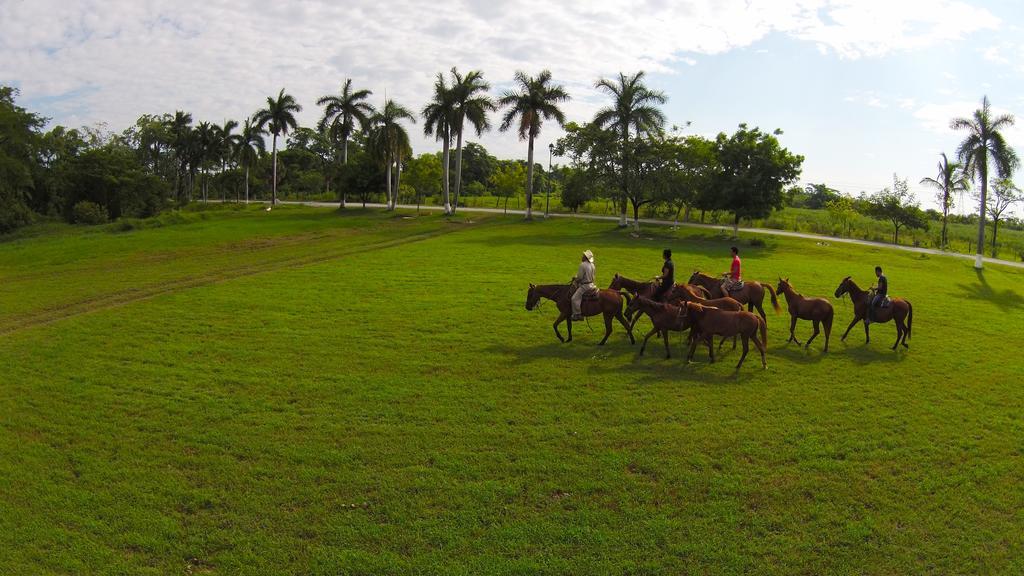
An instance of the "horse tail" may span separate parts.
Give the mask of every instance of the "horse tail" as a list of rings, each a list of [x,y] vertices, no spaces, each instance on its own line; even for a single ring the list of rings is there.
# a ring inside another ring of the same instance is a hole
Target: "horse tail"
[[[776,313],[780,313],[781,311],[776,292],[774,288],[769,284],[764,284],[764,287],[770,292],[771,303]]]
[[[911,336],[912,320],[913,316],[913,311],[911,303],[907,300],[908,310],[908,315],[907,330],[906,335],[909,340]]]

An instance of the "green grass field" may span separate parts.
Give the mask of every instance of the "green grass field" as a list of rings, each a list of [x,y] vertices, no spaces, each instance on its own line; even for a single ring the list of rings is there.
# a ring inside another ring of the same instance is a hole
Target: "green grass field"
[[[568,280],[584,247],[596,251],[599,284],[606,286],[614,272],[646,278],[658,272],[662,247],[673,247],[678,272],[726,269],[729,240],[698,231],[647,228],[637,237],[606,222],[558,221],[525,224],[511,217],[393,217],[374,212],[295,208],[266,211],[223,208],[128,232],[60,227],[0,243],[0,507],[0,574],[1007,574],[1024,572],[1024,362],[1020,361],[1024,271],[992,266],[977,275],[967,260],[770,237],[765,247],[742,247],[747,278],[770,280],[784,274],[806,295],[830,295],[847,273],[865,285],[876,262],[886,267],[893,293],[913,301],[915,316],[910,351],[893,353],[894,326],[874,326],[868,347],[858,325],[844,345],[838,339],[853,315],[849,301],[837,301],[831,353],[784,345],[789,317],[769,315],[768,371],[752,356],[736,375],[737,352],[724,352],[721,363],[684,365],[678,358],[665,360],[656,344],[640,359],[619,327],[603,348],[598,324],[577,326],[572,344],[558,344],[550,328],[554,307],[524,310],[527,284]]]

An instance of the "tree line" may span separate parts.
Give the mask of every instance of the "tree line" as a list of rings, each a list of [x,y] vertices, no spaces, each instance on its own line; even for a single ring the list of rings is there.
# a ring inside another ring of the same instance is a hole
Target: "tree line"
[[[589,122],[567,122],[562,108],[571,97],[546,69],[537,74],[516,73],[512,88],[494,96],[482,71],[437,73],[429,101],[418,112],[389,98],[378,108],[369,102],[374,93],[345,80],[338,91],[315,101],[321,112],[315,127],[300,127],[296,116],[303,108],[284,88],[243,121],[195,122],[189,112],[143,116],[120,134],[106,134],[99,130],[56,127],[44,132],[45,119],[16,105],[17,90],[0,86],[0,229],[8,230],[31,220],[33,214],[58,215],[75,222],[75,205],[88,201],[96,219],[151,215],[165,208],[217,195],[247,201],[252,187],[269,192],[270,202],[277,203],[279,189],[334,192],[341,208],[354,196],[364,202],[382,192],[389,210],[394,209],[403,190],[419,197],[438,194],[446,215],[456,212],[464,195],[487,191],[507,198],[525,190],[526,219],[533,218],[534,194],[540,186],[557,187],[562,206],[573,210],[598,197],[615,203],[623,227],[630,213],[636,226],[643,205],[669,206],[688,219],[692,210],[729,212],[736,227],[742,219],[760,218],[784,205],[786,191],[800,176],[803,157],[784,148],[778,140],[781,130],[767,131],[741,124],[735,132],[710,139],[684,133],[686,126],[669,126],[662,108],[668,96],[647,86],[644,72],[599,79],[593,86],[609,98]],[[986,97],[974,117],[954,120],[951,127],[969,132],[952,162],[943,153],[938,175],[921,181],[939,190],[943,217],[943,242],[952,201],[975,181],[979,184],[979,245],[983,244],[986,216],[994,220],[993,243],[999,220],[1020,194],[1009,178],[1019,162],[1000,132],[1014,121],[1013,116],[995,116]],[[901,228],[928,225],[904,181],[895,180],[894,185],[858,202],[834,197],[832,210],[840,214],[845,206],[893,222],[895,241]],[[466,138],[493,129],[492,119],[500,131],[514,131],[527,146],[527,162],[497,160]],[[564,127],[565,135],[549,145],[549,153],[568,162],[560,170],[548,173],[535,161],[536,144],[546,121]],[[408,129],[421,120],[424,134],[440,142],[440,153],[413,156]]]

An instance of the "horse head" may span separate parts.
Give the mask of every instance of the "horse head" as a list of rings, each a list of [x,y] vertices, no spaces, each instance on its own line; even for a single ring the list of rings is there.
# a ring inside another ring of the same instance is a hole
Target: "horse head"
[[[837,288],[834,294],[835,297],[841,297],[845,293],[849,291],[849,284],[851,277],[847,275],[841,282]]]
[[[790,283],[788,278],[784,279],[780,277],[778,279],[778,283],[776,288],[776,292],[780,294],[784,293],[785,289],[791,289],[792,287]]]
[[[695,270],[688,281],[688,284],[698,284],[701,279],[702,275],[699,270]]]
[[[526,310],[530,311],[534,309],[539,301],[541,295],[538,293],[536,285],[531,283],[529,286],[526,302]]]
[[[620,274],[616,273],[613,278],[613,279],[608,288],[611,290],[616,290],[616,291],[621,289],[621,279]]]

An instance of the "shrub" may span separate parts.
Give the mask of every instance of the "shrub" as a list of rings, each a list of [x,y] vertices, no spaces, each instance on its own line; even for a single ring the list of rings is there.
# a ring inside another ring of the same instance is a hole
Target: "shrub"
[[[753,238],[749,240],[749,245],[752,247],[765,247],[766,243],[764,239],[758,238]]]
[[[32,222],[32,213],[22,200],[11,193],[7,193],[0,189],[0,233],[6,233]]]
[[[72,213],[73,222],[77,224],[93,225],[102,224],[108,222],[109,217],[106,208],[100,205],[90,201],[80,201],[73,206]]]

